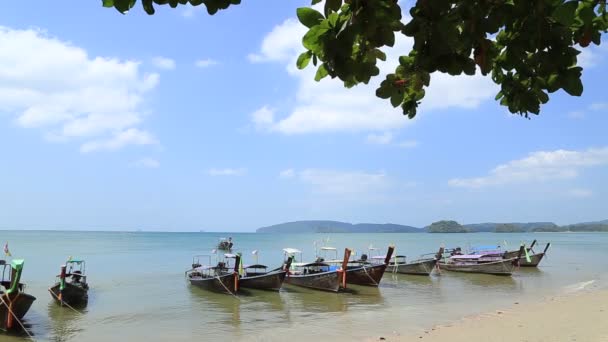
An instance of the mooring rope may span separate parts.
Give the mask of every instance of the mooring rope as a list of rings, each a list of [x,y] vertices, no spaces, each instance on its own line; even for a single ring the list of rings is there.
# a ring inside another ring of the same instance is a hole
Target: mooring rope
[[[374,285],[379,285],[375,280],[373,277],[371,277],[367,271],[367,268],[364,264],[362,267],[365,272],[365,273],[372,281]]]
[[[36,341],[35,340],[32,334],[29,332],[21,321],[15,314],[10,306],[11,305],[8,305],[2,297],[4,296],[0,296],[0,301],[6,306],[8,311],[14,318],[23,330],[28,336],[32,341]],[[11,299],[7,297],[9,300]]]
[[[49,288],[48,290],[53,296],[59,300],[62,306],[64,305],[66,306],[75,312],[81,315],[83,315],[83,313],[77,310],[64,301],[60,298]]]
[[[220,278],[220,276],[217,276],[215,277],[224,288],[227,292],[237,299],[240,300],[240,298],[235,294],[231,291],[229,289],[222,281]]]

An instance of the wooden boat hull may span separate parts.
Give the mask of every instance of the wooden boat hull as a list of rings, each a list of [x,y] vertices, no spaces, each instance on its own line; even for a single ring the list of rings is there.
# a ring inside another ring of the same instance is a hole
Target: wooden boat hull
[[[20,320],[23,318],[30,308],[33,303],[36,299],[34,296],[20,292],[9,296],[9,295],[5,293],[1,295],[3,302],[0,302],[0,330],[6,331],[13,330],[21,330],[19,323],[15,319],[15,315]],[[5,303],[11,306],[11,310],[14,314],[14,316],[11,315],[7,307],[4,303]]]
[[[88,304],[88,287],[78,286],[70,283],[66,283],[61,295],[61,302],[59,299],[61,290],[60,289],[60,285],[61,284],[57,283],[48,290],[52,293],[51,295],[56,302],[60,304],[63,302],[71,306],[82,306]]]
[[[235,294],[238,290],[236,281],[237,277],[232,273],[213,277],[206,277],[194,276],[189,278],[191,285],[210,291],[229,294]]]
[[[288,284],[320,290],[327,291],[336,292],[340,291],[341,286],[342,282],[342,275],[337,271],[331,271],[327,272],[303,275],[287,274],[285,280]]]
[[[423,275],[428,276],[434,269],[436,265],[437,261],[436,259],[430,259],[426,260],[414,261],[409,263],[394,265],[396,264],[389,264],[387,268],[388,273],[389,272],[414,275]]]
[[[381,264],[379,265],[370,265],[356,266],[348,267],[346,273],[346,281],[348,284],[352,284],[370,286],[378,286],[386,269],[386,264]]]
[[[484,263],[464,263],[444,262],[442,261],[438,262],[440,270],[443,270],[456,272],[475,273],[498,275],[504,275],[508,276],[512,274],[515,266],[513,264],[514,259],[508,259],[504,260],[496,261]]]
[[[286,271],[274,271],[262,275],[243,277],[239,278],[239,287],[266,290],[279,291],[286,277],[287,273]]]
[[[543,258],[545,254],[544,252],[540,252],[542,253],[538,253],[530,255],[530,262],[527,261],[525,256],[520,257],[519,260],[519,266],[524,267],[537,267],[540,262]],[[504,257],[509,259],[518,257],[518,251],[510,251],[506,253]]]

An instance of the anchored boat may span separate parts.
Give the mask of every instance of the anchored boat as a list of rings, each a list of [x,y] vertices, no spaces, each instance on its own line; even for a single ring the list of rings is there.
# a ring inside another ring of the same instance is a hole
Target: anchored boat
[[[257,251],[253,251],[256,258],[256,263],[251,265],[244,265],[242,257],[240,253],[234,254],[225,254],[225,258],[234,259],[238,256],[241,257],[238,265],[239,279],[239,287],[263,290],[278,291],[280,290],[285,279],[291,263],[291,259],[287,260],[286,264],[281,267],[269,271],[267,266],[262,264],[257,263]]]
[[[349,260],[346,269],[346,282],[350,284],[370,286],[378,286],[383,276],[391,258],[394,250],[394,246],[389,246],[386,254],[383,258],[383,262],[373,262],[369,260],[365,254],[361,256],[361,258],[357,260]],[[343,261],[335,259],[327,261],[325,262],[332,264],[337,265]],[[321,250],[327,251],[336,249],[332,247],[322,247]]]
[[[232,249],[233,245],[232,238],[230,237],[228,238],[220,238],[220,240],[217,246],[217,249],[225,251],[229,251]]]
[[[3,267],[0,294],[0,329],[5,331],[14,330],[18,330],[23,327],[21,324],[21,320],[29,310],[36,298],[29,294],[25,293],[25,284],[20,283],[24,262],[22,259],[15,259],[8,265],[5,260],[0,260],[0,266]],[[6,275],[7,267],[10,272]]]
[[[351,252],[350,248],[345,249],[343,262],[341,268],[321,261],[317,261],[308,263],[301,262],[301,256],[302,252],[296,249],[290,248],[284,248],[284,252],[287,259],[292,259],[291,265],[285,281],[292,285],[333,292],[338,292],[346,288],[347,280],[347,275],[344,271],[347,267]],[[300,262],[294,262],[297,255],[300,255]]]
[[[444,249],[442,246],[437,253],[433,254],[432,253],[423,255],[419,259],[413,260],[408,262],[405,255],[398,255],[392,258],[387,267],[387,272],[415,275],[422,275],[426,276],[430,275],[436,267],[437,262],[443,254]],[[375,259],[382,258],[378,256],[374,256]],[[433,255],[433,258],[428,256]]]
[[[239,287],[239,282],[238,267],[240,260],[240,256],[235,255],[235,264],[233,269],[230,268],[230,265],[222,261],[218,262],[216,266],[210,266],[211,262],[211,256],[207,255],[193,256],[192,268],[186,272],[186,276],[192,285],[211,291],[235,295],[238,291]],[[200,263],[201,258],[208,258],[207,266]]]
[[[523,245],[520,249],[519,254],[515,258],[507,259],[504,258],[502,253],[463,254],[461,254],[461,249],[457,248],[453,250],[449,250],[450,256],[442,259],[438,261],[439,268],[443,270],[458,272],[477,273],[500,275],[511,275],[520,258],[524,251]]]
[[[84,260],[75,260],[69,259],[66,264],[61,266],[60,273],[57,277],[57,281],[54,286],[49,289],[51,295],[56,302],[62,305],[66,304],[69,306],[85,306],[88,302],[88,294],[89,286],[87,282],[87,277],[85,273],[86,269],[86,264]]]
[[[540,262],[546,254],[547,251],[551,245],[551,243],[547,243],[543,251],[538,253],[534,252],[533,248],[538,240],[533,240],[530,246],[525,251],[524,255],[519,258],[519,266],[524,267],[537,267]],[[504,256],[506,258],[512,258],[517,257],[519,251],[507,251]]]

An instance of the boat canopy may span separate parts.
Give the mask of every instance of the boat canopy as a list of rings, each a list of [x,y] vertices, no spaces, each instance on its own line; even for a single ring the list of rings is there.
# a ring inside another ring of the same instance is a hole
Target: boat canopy
[[[376,259],[374,260],[379,259],[383,260],[387,257],[385,256],[383,256],[377,255],[379,256],[373,256],[369,258],[372,259]]]
[[[321,247],[321,250],[334,251],[336,251],[336,248],[334,247]]]
[[[329,267],[330,265],[324,262],[314,262],[310,263],[306,263],[298,266],[303,267],[312,267],[316,266],[323,267]]]
[[[449,257],[452,259],[478,259],[484,257],[485,255],[480,254],[477,254],[473,255],[456,255]]]
[[[77,264],[81,264],[85,261],[83,260],[75,259],[71,259],[67,261],[66,264],[72,263]]]
[[[265,269],[268,267],[265,265],[259,264],[256,264],[252,265],[246,265],[245,264],[244,269],[261,269],[261,268]]]
[[[227,258],[236,258],[236,254],[227,253],[223,255],[226,257]]]
[[[294,254],[303,253],[300,250],[293,248],[284,248],[283,251],[288,254]]]
[[[473,246],[469,249],[472,251],[481,251],[492,250],[492,251],[501,249],[501,246],[497,245],[482,245],[478,246]]]

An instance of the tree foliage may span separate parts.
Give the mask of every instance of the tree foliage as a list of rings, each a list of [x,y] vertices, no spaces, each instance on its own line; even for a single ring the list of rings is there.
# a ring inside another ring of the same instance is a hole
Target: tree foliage
[[[443,221],[438,221],[431,224],[428,228],[428,233],[466,233],[470,231],[467,228],[459,224],[458,222],[450,220],[441,220]]]
[[[309,29],[302,39],[305,50],[297,60],[298,68],[303,69],[311,63],[317,68],[315,80],[319,81],[325,77],[338,78],[349,88],[361,83],[367,84],[372,77],[379,75],[378,61],[386,60],[385,48],[394,46],[397,34],[413,38],[413,47],[398,58],[399,63],[394,72],[387,75],[375,92],[378,97],[389,100],[393,107],[401,107],[405,115],[413,119],[435,72],[453,75],[473,75],[479,72],[490,77],[501,88],[495,98],[511,112],[527,117],[530,113],[539,114],[541,105],[549,100],[549,94],[561,89],[573,96],[579,96],[583,93],[582,68],[576,64],[580,49],[601,42],[601,34],[608,30],[606,0],[418,0],[409,10],[409,16],[405,22],[397,0],[325,0],[322,13],[310,7],[297,8],[299,21]],[[240,3],[240,0],[140,0],[147,14],[154,14],[154,4],[175,7],[179,4],[205,5],[210,14]],[[135,5],[136,0],[103,0],[103,5],[125,13]],[[322,0],[312,0],[311,5],[319,4]]]
[[[501,224],[497,224],[495,230],[496,233],[517,233],[526,232],[524,231],[526,230],[521,227],[514,224],[503,223]]]

